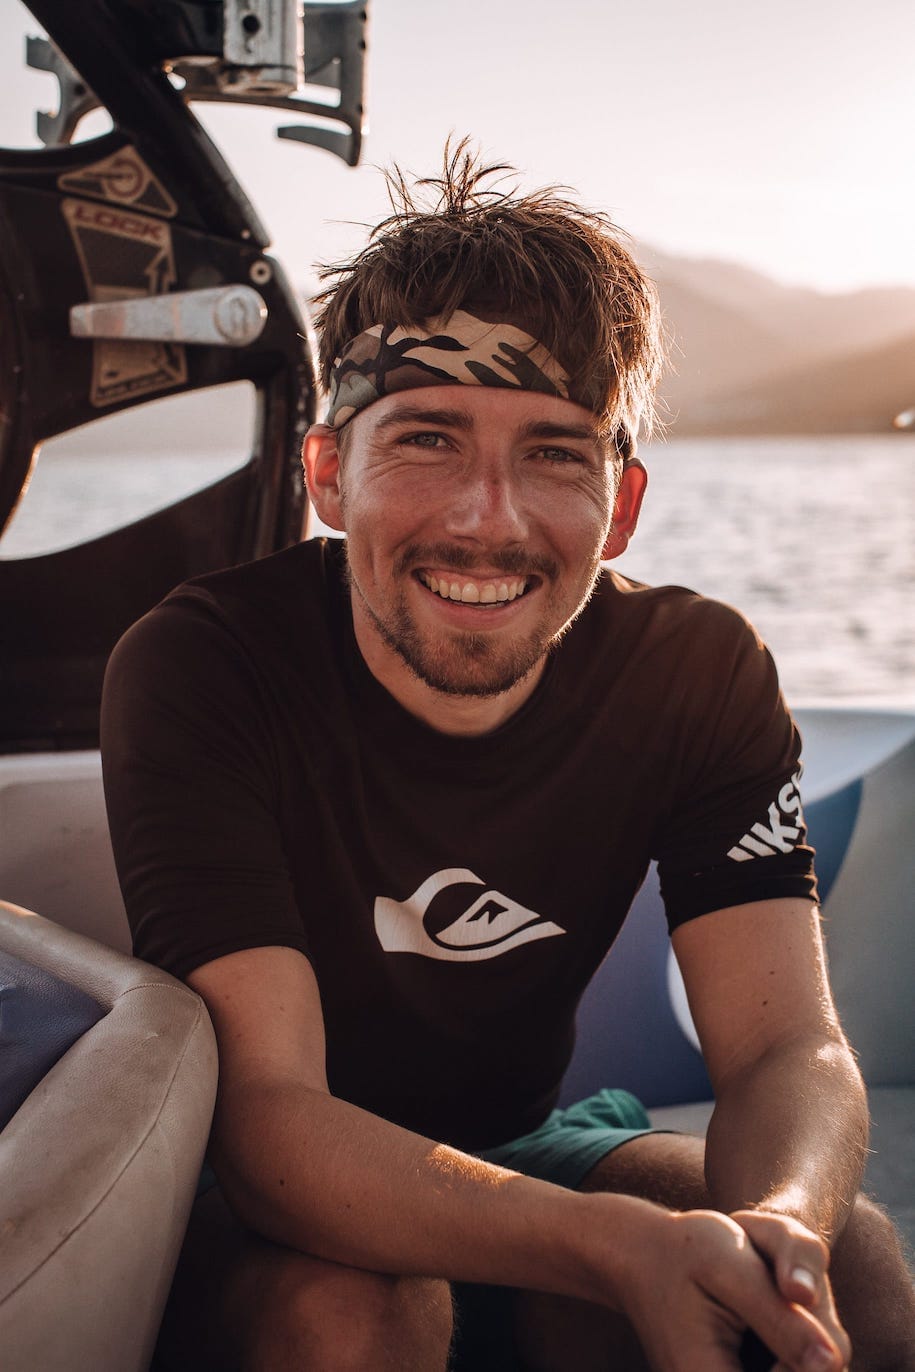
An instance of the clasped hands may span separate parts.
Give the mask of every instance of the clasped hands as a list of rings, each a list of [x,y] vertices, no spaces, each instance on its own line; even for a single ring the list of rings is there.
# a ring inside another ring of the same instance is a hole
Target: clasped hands
[[[759,1210],[740,1210],[729,1216],[713,1211],[664,1212],[623,1284],[624,1310],[635,1327],[650,1362],[661,1372],[738,1372],[741,1366],[739,1350],[747,1328],[751,1328],[775,1357],[774,1372],[847,1372],[851,1355],[850,1342],[837,1317],[828,1275],[829,1253],[827,1245],[796,1219]]]

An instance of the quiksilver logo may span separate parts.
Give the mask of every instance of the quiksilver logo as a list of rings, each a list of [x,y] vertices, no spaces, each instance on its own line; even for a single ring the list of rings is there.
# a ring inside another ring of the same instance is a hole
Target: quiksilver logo
[[[408,952],[439,960],[470,962],[493,958],[527,943],[566,933],[563,928],[496,891],[486,888],[486,883],[468,869],[445,869],[433,874],[404,902],[379,895],[374,904],[375,929],[381,946],[388,952]],[[460,915],[436,933],[426,927],[426,917],[434,898],[447,888],[463,884],[483,889]]]
[[[800,835],[803,818],[798,784],[800,776],[799,771],[780,790],[776,801],[768,806],[767,821],[755,822],[726,856],[739,863],[755,857],[763,857],[793,851]]]

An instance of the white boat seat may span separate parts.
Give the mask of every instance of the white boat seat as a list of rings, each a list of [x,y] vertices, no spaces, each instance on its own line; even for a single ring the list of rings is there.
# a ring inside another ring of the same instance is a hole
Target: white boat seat
[[[165,973],[21,909],[0,901],[0,957],[4,957],[6,1004],[16,1006],[10,1031],[14,1038],[30,1012],[59,996],[54,1030],[38,1041],[39,1057],[17,1049],[9,1079],[14,1093],[26,1093],[0,1131],[0,1347],[6,1372],[143,1372],[149,1365],[208,1138],[216,1087],[216,1042],[204,1005],[189,989]]]

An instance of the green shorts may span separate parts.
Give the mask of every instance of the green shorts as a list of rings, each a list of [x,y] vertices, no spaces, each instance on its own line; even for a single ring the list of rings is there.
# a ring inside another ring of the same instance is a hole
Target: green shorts
[[[598,1161],[623,1143],[652,1130],[648,1115],[639,1101],[626,1090],[605,1089],[569,1107],[554,1110],[539,1128],[504,1145],[476,1152],[481,1159],[538,1179],[576,1190]],[[513,1294],[504,1288],[459,1283],[455,1285],[456,1327],[452,1366],[455,1372],[515,1372],[520,1367],[514,1349]]]
[[[537,1129],[508,1143],[475,1154],[485,1161],[509,1168],[534,1178],[555,1183],[576,1190],[587,1174],[607,1154],[628,1140],[651,1131],[650,1120],[644,1108],[634,1095],[622,1089],[605,1089],[569,1107],[554,1110]]]

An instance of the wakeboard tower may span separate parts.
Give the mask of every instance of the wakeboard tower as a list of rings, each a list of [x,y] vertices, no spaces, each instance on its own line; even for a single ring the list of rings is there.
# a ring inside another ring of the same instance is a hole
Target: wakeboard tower
[[[363,137],[366,0],[330,4],[275,0],[100,0],[29,0],[29,8],[50,37],[28,39],[27,64],[54,74],[59,86],[59,109],[37,115],[39,150],[0,149],[0,532],[17,508],[43,440],[109,414],[168,395],[239,381],[253,382],[258,399],[251,459],[243,468],[169,508],[74,548],[22,560],[0,560],[0,634],[5,660],[0,679],[0,753],[95,748],[104,663],[120,634],[176,584],[190,576],[267,554],[300,537],[305,499],[299,461],[302,437],[315,412],[315,369],[308,324],[279,263],[267,254],[268,235],[240,185],[189,106],[195,100],[272,106],[297,117],[277,134],[319,147],[355,166]],[[101,105],[114,125],[103,136],[72,142],[83,116]],[[308,98],[307,85],[323,87],[321,99]]]

